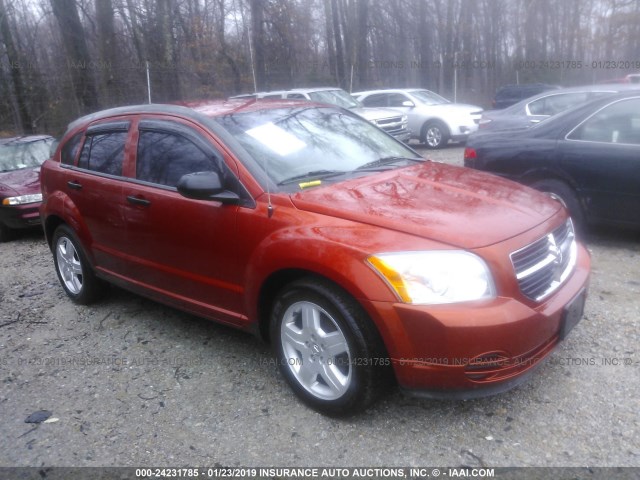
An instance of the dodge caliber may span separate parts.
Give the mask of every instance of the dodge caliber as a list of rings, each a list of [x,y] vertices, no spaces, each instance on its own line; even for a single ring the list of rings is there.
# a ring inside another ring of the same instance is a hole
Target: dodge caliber
[[[238,100],[173,106],[152,105],[111,109],[82,118],[70,125],[53,157],[42,166],[42,216],[58,279],[69,297],[80,305],[96,300],[110,282],[164,304],[251,332],[271,342],[281,372],[295,393],[311,407],[331,415],[354,413],[368,407],[390,384],[426,397],[469,398],[501,392],[524,381],[582,318],[590,267],[590,256],[574,235],[573,225],[562,203],[532,189],[486,173],[428,161],[372,124],[339,107],[291,101],[263,102]]]

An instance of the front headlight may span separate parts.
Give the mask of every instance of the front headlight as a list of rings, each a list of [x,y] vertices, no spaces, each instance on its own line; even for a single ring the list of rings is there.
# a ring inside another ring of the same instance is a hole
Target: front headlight
[[[39,194],[21,195],[22,196],[8,197],[3,199],[2,204],[6,206],[10,206],[26,204],[31,203],[42,202],[42,193],[37,193]]]
[[[406,252],[378,254],[369,257],[368,261],[404,302],[414,304],[444,304],[491,298],[495,297],[495,288],[492,277],[486,264],[480,257],[466,251],[432,251],[430,252]]]

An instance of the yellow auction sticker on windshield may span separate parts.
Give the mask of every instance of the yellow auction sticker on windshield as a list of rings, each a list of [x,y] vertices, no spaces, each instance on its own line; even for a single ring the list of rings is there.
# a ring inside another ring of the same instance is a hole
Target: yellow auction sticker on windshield
[[[309,188],[309,187],[318,186],[322,184],[321,180],[312,180],[314,181],[303,182],[299,183],[299,187],[302,189]]]

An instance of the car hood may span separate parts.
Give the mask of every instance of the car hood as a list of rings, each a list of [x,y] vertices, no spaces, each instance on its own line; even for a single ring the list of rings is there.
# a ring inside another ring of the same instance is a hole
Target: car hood
[[[393,117],[398,117],[403,115],[393,110],[382,108],[364,108],[357,107],[349,110],[364,118],[369,121],[371,121]]]
[[[419,236],[460,248],[471,249],[487,246],[503,241],[533,228],[553,216],[561,208],[560,204],[545,195],[505,179],[474,170],[437,163],[427,162],[421,165],[400,169],[295,193],[291,197],[293,203],[299,209],[378,226]]]
[[[0,173],[0,195],[4,197],[38,193],[40,192],[40,186],[39,177],[40,167],[35,168],[28,168],[7,172]]]

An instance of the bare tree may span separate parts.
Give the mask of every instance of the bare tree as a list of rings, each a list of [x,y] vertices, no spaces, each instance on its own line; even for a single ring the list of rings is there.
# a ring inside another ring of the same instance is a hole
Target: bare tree
[[[32,133],[34,128],[28,106],[28,102],[22,76],[22,65],[13,38],[8,18],[8,14],[3,0],[0,0],[0,32],[6,51],[15,100],[17,107],[17,111],[21,128],[24,133]]]
[[[68,63],[76,95],[83,111],[91,111],[99,108],[96,88],[91,69],[92,64],[78,11],[74,0],[50,0],[53,11],[60,28],[60,32],[68,59]]]

